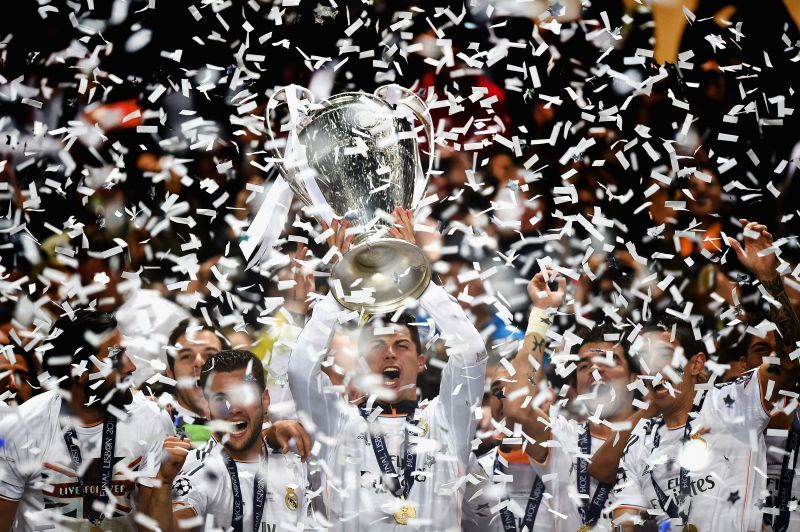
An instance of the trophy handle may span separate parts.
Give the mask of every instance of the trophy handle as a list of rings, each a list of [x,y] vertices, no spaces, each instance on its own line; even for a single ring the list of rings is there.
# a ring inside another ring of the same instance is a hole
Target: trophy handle
[[[428,163],[428,168],[424,176],[426,180],[432,169],[434,156],[434,135],[433,122],[428,107],[420,97],[409,89],[396,84],[389,84],[378,87],[373,94],[382,99],[388,103],[395,104],[401,103],[407,106],[414,114],[417,119],[423,124],[427,139],[429,152]],[[402,98],[398,97],[402,94]]]
[[[282,161],[285,154],[281,154],[277,146],[270,118],[270,113],[281,105],[289,105],[290,96],[288,90],[293,90],[314,104],[315,100],[313,93],[309,89],[293,84],[281,88],[275,91],[268,101],[265,112],[266,129],[272,144],[272,151],[276,158],[275,165],[281,174],[287,182],[291,182],[292,179]],[[277,97],[283,96],[282,101]],[[290,112],[294,111],[290,106]],[[294,98],[298,98],[295,93]],[[299,121],[298,117],[295,121]]]

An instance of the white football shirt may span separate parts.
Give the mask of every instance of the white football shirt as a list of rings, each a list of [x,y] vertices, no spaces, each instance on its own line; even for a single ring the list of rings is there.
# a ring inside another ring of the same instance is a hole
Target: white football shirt
[[[679,492],[680,465],[684,465],[690,472],[691,500],[688,522],[704,532],[721,532],[761,530],[762,514],[758,506],[765,489],[766,456],[763,432],[770,418],[762,403],[762,392],[757,375],[750,373],[735,381],[715,386],[708,391],[696,419],[691,421],[692,431],[702,427],[710,430],[701,437],[683,445],[685,426],[669,428],[655,420],[644,421],[634,429],[620,464],[616,505],[662,511],[653,482],[668,496],[677,497]],[[656,427],[661,440],[658,448],[653,447]]]
[[[496,447],[489,452],[477,459],[479,470],[471,473],[479,478],[487,481],[473,486],[468,483],[465,498],[465,514],[470,516],[469,526],[464,526],[465,530],[504,532],[500,509],[505,502],[507,511],[512,512],[517,532],[522,532],[523,518],[537,474],[526,453],[520,450],[504,453]],[[553,517],[544,504],[546,497],[543,493],[532,530],[544,532],[553,530]],[[504,461],[505,475],[495,473],[495,467],[498,451]]]
[[[26,532],[55,524],[77,530],[89,530],[91,524],[84,518],[91,507],[91,497],[84,504],[84,498],[79,496],[79,485],[63,436],[62,424],[59,420],[62,400],[58,391],[48,391],[24,403],[17,409],[0,409],[0,436],[4,441],[0,453],[0,494],[3,498],[20,501],[17,512],[15,530]],[[127,408],[128,418],[117,421],[114,471],[110,489],[117,502],[113,515],[104,519],[102,526],[104,530],[113,531],[134,530],[135,491],[137,479],[154,477],[160,465],[163,440],[174,432],[168,414],[159,410],[156,403],[135,395],[133,403]],[[92,482],[99,478],[102,423],[87,428],[76,424],[75,428],[83,462],[89,464],[84,476]],[[97,493],[97,486],[86,486],[90,493]]]
[[[579,509],[581,504],[588,505],[597,488],[598,482],[589,474],[590,487],[588,498],[581,497],[578,489],[577,460],[580,453],[578,441],[580,436],[584,431],[584,424],[560,415],[554,407],[551,412],[552,433],[548,455],[544,463],[539,463],[532,459],[533,469],[542,477],[547,494],[539,513],[548,513],[552,516],[553,530],[566,531],[578,530],[583,523]],[[610,500],[607,500],[604,510],[592,530],[599,532],[607,531],[611,529],[610,512]],[[602,446],[605,440],[592,435],[590,439],[592,455]]]
[[[482,338],[459,305],[440,287],[431,283],[420,299],[421,306],[433,320],[447,346],[449,358],[442,372],[439,396],[412,414],[416,426],[408,441],[417,446],[415,482],[405,502],[394,496],[384,485],[369,434],[384,433],[389,455],[397,472],[401,474],[406,438],[406,415],[395,416],[390,411],[367,423],[356,407],[341,400],[327,377],[319,369],[332,337],[337,319],[346,312],[330,295],[318,302],[293,351],[289,367],[289,382],[299,415],[320,443],[319,464],[325,473],[323,480],[325,504],[332,530],[369,531],[407,530],[460,531],[461,505],[476,421],[475,412],[483,395],[486,363],[485,345]],[[403,504],[413,504],[417,517],[406,525],[397,523],[393,515]]]
[[[284,454],[270,450],[263,460],[249,462],[235,461],[242,496],[243,510],[243,532],[251,532],[253,528],[253,500],[255,475],[260,470],[264,476],[266,484],[266,494],[260,530],[266,532],[297,528],[298,523],[310,524],[310,505],[306,499],[307,487],[306,467],[295,453]],[[190,456],[173,483],[174,508],[190,508],[198,515],[211,519],[211,526],[228,530],[232,521],[233,495],[231,480],[220,451],[221,446],[217,444],[205,452],[197,452]],[[192,459],[194,455],[200,454],[200,460]]]

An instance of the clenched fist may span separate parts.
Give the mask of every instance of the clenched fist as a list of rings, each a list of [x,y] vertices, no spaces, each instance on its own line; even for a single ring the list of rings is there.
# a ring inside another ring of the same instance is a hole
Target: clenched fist
[[[160,480],[165,484],[170,486],[182,468],[187,455],[192,449],[191,443],[187,440],[172,436],[166,438],[163,444],[163,449],[164,455],[162,458],[161,465],[157,477]]]

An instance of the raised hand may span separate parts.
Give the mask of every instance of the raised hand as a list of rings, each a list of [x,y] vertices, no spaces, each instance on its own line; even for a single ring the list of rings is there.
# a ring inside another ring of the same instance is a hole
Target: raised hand
[[[532,278],[527,287],[528,293],[535,307],[543,309],[560,307],[565,298],[566,288],[566,279],[552,271],[548,271],[548,280],[557,280],[557,290],[552,290],[548,285],[544,273],[540,271]]]
[[[414,230],[414,215],[413,210],[400,207],[396,207],[392,214],[396,224],[390,228],[389,233],[393,238],[404,240],[412,244],[417,245]]]
[[[778,262],[774,252],[762,256],[758,254],[773,245],[773,237],[767,230],[765,225],[745,219],[740,219],[744,229],[744,247],[738,240],[728,237],[728,244],[735,252],[740,262],[762,282],[774,279]]]
[[[185,439],[172,436],[166,438],[163,444],[163,448],[164,456],[163,456],[157,478],[167,485],[171,485],[175,478],[181,470],[188,454],[192,449],[191,443]]]
[[[347,235],[346,232],[351,226],[350,222],[346,219],[339,220],[334,219],[329,227],[325,222],[322,222],[323,229],[326,231],[330,229],[334,232],[326,239],[329,247],[338,249],[339,252],[343,255],[349,250],[355,237],[355,234]],[[339,257],[338,255],[334,259],[334,263]]]
[[[268,428],[262,432],[262,436],[269,446],[280,450],[284,454],[290,451],[290,442],[294,440],[297,451],[302,461],[306,460],[310,454],[312,446],[310,438],[303,426],[299,422],[292,420],[281,420],[275,422]]]

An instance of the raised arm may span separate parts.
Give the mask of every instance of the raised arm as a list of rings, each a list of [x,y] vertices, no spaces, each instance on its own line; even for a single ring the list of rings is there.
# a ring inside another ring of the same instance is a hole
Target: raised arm
[[[454,433],[451,441],[456,445],[460,456],[467,462],[477,422],[472,409],[480,405],[484,390],[485,375],[487,358],[485,344],[481,336],[458,303],[451,299],[443,288],[431,282],[420,299],[420,304],[433,320],[447,347],[448,359],[442,373],[438,403],[451,429]]]
[[[563,303],[567,281],[562,276],[557,279],[557,290],[551,290],[543,272],[539,272],[533,277],[528,286],[528,292],[533,302],[529,318],[529,322],[524,341],[511,363],[515,374],[502,370],[498,373],[500,382],[506,381],[502,402],[502,412],[510,423],[519,423],[524,433],[535,440],[536,445],[526,445],[526,451],[531,457],[539,462],[545,462],[549,450],[539,444],[551,439],[550,420],[547,414],[537,407],[531,405],[523,407],[527,397],[538,394],[537,386],[542,370],[542,363],[547,333],[551,320],[548,314],[548,309],[556,309]],[[552,281],[552,275],[547,276]]]
[[[337,319],[343,309],[330,293],[315,305],[310,319],[306,324],[299,336],[292,351],[288,367],[289,386],[300,418],[306,428],[313,433],[321,430],[323,437],[334,437],[343,413],[338,407],[339,398],[331,389],[330,379],[321,370],[321,364],[333,336]]]
[[[773,244],[773,238],[764,225],[741,218],[740,222],[744,225],[744,247],[737,241],[729,237],[729,245],[734,249],[740,262],[754,274],[774,301],[769,302],[771,318],[777,328],[776,339],[776,353],[779,359],[779,364],[764,363],[758,370],[760,383],[771,404],[783,398],[777,392],[781,390],[791,390],[800,375],[800,359],[791,360],[790,354],[797,349],[797,344],[800,339],[800,321],[793,309],[785,290],[781,276],[777,271],[777,258],[773,252],[766,252]],[[774,382],[771,396],[769,392],[770,381]]]

